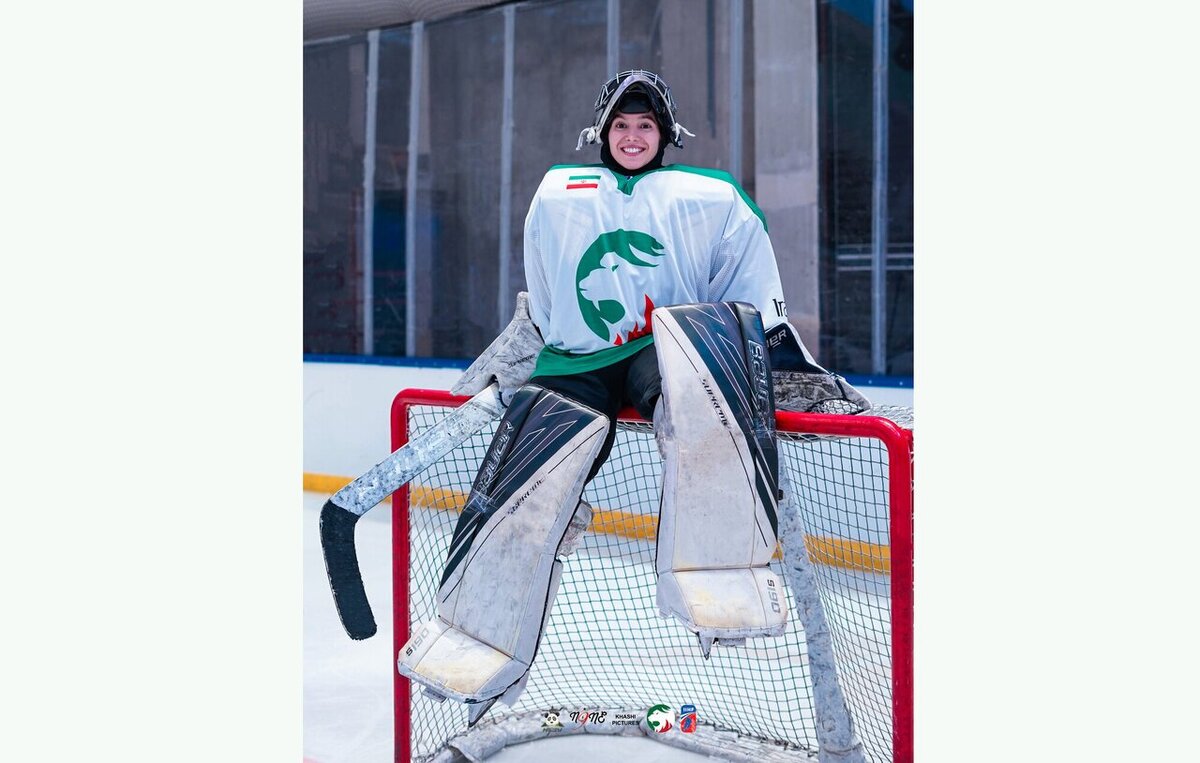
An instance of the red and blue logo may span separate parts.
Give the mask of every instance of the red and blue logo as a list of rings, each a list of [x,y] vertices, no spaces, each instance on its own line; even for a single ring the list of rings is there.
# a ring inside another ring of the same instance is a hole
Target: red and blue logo
[[[678,721],[680,731],[684,733],[691,733],[695,732],[698,724],[698,718],[695,705],[690,704],[685,704],[681,706]]]

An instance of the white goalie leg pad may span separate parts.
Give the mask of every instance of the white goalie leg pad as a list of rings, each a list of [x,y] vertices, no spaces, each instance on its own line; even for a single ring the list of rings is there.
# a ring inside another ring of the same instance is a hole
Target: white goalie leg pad
[[[773,402],[761,321],[754,308],[737,302],[658,308],[652,316],[663,393],[653,422],[664,461],[664,478],[657,539],[657,603],[662,615],[676,618],[700,637],[702,646],[716,639],[735,642],[741,638],[782,634],[786,628],[787,606],[781,582],[768,566],[777,548],[778,471]]]
[[[607,434],[608,419],[593,410],[533,385],[519,390],[500,424],[455,531],[437,598],[437,618],[418,627],[398,657],[398,671],[428,689],[430,694],[472,704],[482,703],[479,715],[497,698],[511,706],[522,692],[561,577],[562,563],[555,558],[577,512],[586,476]]]

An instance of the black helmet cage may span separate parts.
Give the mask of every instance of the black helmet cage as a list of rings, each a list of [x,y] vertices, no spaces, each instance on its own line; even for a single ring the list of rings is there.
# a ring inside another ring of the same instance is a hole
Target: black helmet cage
[[[623,95],[632,87],[640,84],[649,96],[659,120],[669,135],[670,141],[677,147],[683,147],[682,135],[695,136],[676,121],[676,105],[671,95],[669,86],[654,72],[638,69],[624,71],[614,76],[603,85],[594,105],[596,117],[593,125],[581,131],[577,151],[586,143],[600,142],[602,132],[611,114]]]

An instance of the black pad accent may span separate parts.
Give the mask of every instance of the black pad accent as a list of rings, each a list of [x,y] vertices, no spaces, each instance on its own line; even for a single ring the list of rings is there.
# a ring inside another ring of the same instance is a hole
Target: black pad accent
[[[804,373],[828,373],[825,369],[807,360],[796,339],[786,323],[781,323],[765,333],[765,340],[768,348],[773,370],[783,370],[798,371]]]

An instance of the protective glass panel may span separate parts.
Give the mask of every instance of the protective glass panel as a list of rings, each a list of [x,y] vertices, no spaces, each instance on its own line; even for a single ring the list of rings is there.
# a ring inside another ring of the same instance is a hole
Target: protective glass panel
[[[873,134],[873,3],[850,4],[821,0],[818,5],[821,104],[822,228],[821,361],[842,373],[872,374],[872,297],[871,290],[873,187],[875,172]],[[888,196],[886,304],[885,321],[886,374],[913,374],[912,280],[913,266],[912,127],[913,87],[912,3],[892,1],[889,6],[888,113]]]
[[[324,354],[357,354],[363,350],[361,261],[366,52],[365,36],[304,47],[303,114],[304,143],[303,198],[304,353]]]
[[[418,289],[417,355],[447,357],[475,357],[493,340],[499,329],[497,303],[504,34],[503,12],[498,10],[447,19],[427,26],[420,132],[419,190],[428,202],[420,206],[421,226],[417,255],[429,270],[428,290]]]
[[[406,234],[409,121],[410,77],[412,42],[411,26],[381,31],[379,45],[379,71],[377,99],[373,232],[373,307],[374,353],[383,356],[401,356],[405,354],[406,314]]]

